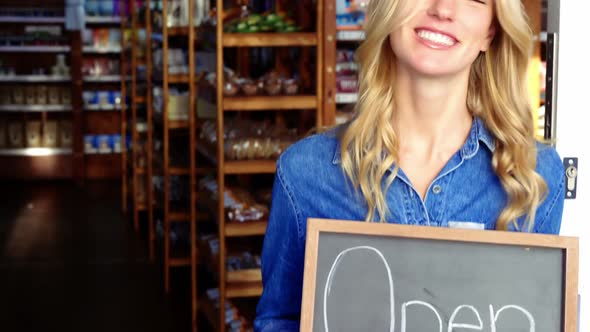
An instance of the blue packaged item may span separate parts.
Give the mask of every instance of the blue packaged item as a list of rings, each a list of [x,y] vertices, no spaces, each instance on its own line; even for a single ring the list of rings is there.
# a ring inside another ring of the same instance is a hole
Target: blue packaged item
[[[97,101],[96,104],[103,106],[108,106],[113,104],[110,101],[110,95],[109,91],[99,91],[96,93],[97,99],[96,97]]]
[[[88,154],[92,154],[97,153],[97,151],[95,147],[95,136],[93,135],[85,135],[84,138],[84,153]]]
[[[122,151],[121,139],[121,135],[115,134],[116,135],[111,135],[110,140],[110,146],[113,153],[121,153]]]
[[[109,103],[113,105],[119,106],[121,103],[121,92],[119,91],[111,91],[109,97]]]
[[[99,12],[101,16],[113,16],[114,14],[114,1],[112,0],[101,0],[103,1],[99,1]]]
[[[86,0],[85,3],[85,9],[86,15],[91,16],[95,16],[99,14],[99,1],[95,0]]]
[[[97,149],[98,153],[105,154],[112,153],[111,144],[111,140],[110,135],[97,135],[95,141],[95,148]]]

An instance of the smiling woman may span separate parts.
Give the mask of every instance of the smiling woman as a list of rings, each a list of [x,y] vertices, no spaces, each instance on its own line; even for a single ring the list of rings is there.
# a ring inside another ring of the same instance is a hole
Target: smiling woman
[[[262,254],[262,273],[264,290],[258,306],[255,327],[257,331],[294,331],[299,329],[305,244],[308,218],[318,218],[450,227],[461,227],[558,234],[560,229],[564,198],[563,165],[555,149],[536,141],[532,112],[529,102],[526,80],[532,41],[531,30],[520,0],[371,0],[366,15],[366,38],[357,53],[360,69],[358,102],[355,107],[356,115],[350,122],[327,132],[309,137],[293,145],[282,154],[277,164],[271,211]]]

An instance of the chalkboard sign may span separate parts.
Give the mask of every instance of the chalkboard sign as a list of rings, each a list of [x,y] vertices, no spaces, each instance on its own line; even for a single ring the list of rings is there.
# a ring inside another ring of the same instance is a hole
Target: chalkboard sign
[[[475,331],[498,332],[576,332],[577,325],[578,239],[558,236],[492,231],[483,231],[315,219],[310,219],[308,224],[301,323],[301,331],[451,332]]]

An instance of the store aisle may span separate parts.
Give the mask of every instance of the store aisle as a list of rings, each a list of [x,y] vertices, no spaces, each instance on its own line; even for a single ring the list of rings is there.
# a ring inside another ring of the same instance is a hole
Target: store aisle
[[[145,236],[136,236],[131,225],[120,213],[120,188],[117,183],[88,183],[84,188],[64,183],[0,183],[0,331],[189,331],[190,319],[188,284],[188,271],[179,271],[172,295],[164,296],[161,268],[149,261]]]

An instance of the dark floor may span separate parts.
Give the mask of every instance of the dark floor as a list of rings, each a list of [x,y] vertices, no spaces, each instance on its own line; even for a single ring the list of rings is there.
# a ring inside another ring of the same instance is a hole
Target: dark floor
[[[162,267],[149,261],[145,235],[136,235],[130,223],[120,214],[120,188],[118,183],[88,183],[82,188],[67,182],[49,183],[0,183],[0,331],[190,331],[189,272],[181,270],[172,275],[173,289],[170,295],[164,295]]]

